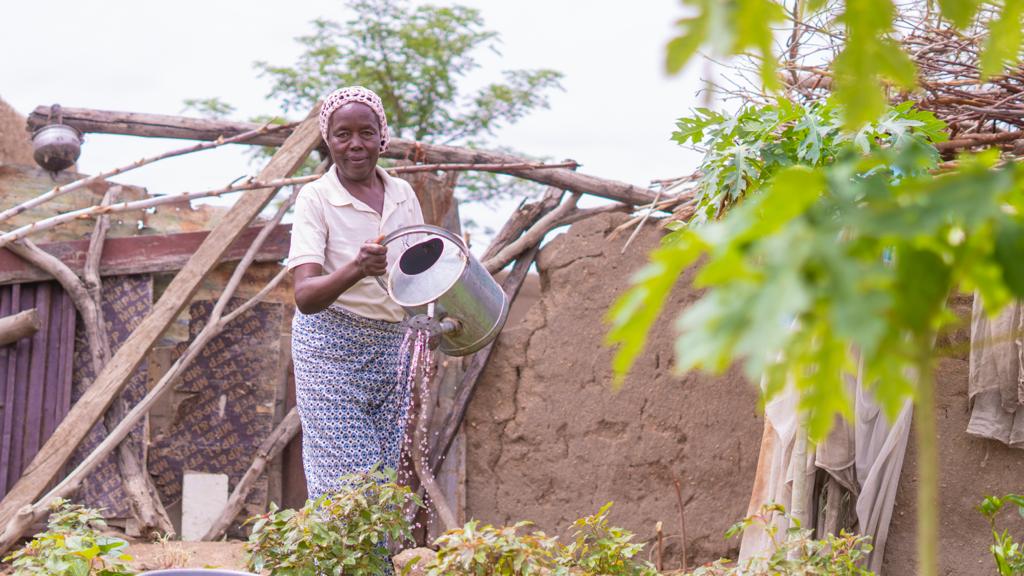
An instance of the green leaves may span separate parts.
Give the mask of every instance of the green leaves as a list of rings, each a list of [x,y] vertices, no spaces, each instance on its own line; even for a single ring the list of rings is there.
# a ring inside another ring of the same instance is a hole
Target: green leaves
[[[1008,289],[1018,298],[1024,298],[1024,262],[1021,261],[1024,254],[1024,226],[1018,221],[1008,218],[1000,218],[996,226],[996,236],[993,255],[1002,273],[1002,277]]]
[[[938,154],[930,143],[946,140],[945,124],[930,112],[916,109],[908,102],[889,109],[875,122],[866,124],[852,137],[854,146],[850,146],[851,134],[844,132],[841,117],[843,109],[832,103],[804,105],[781,101],[774,105],[744,108],[733,116],[700,108],[692,116],[679,119],[672,137],[677,143],[702,147],[705,153],[701,166],[702,176],[698,183],[695,223],[701,223],[718,217],[729,207],[762,187],[777,171],[793,165],[822,166],[833,163],[840,153],[856,151],[865,154],[884,149],[901,152],[912,146],[918,147],[903,163],[903,171],[914,174],[930,170],[938,160]]]
[[[1024,12],[1024,0],[1003,0],[1002,10],[998,17],[990,24],[988,36],[985,43],[985,48],[980,58],[982,76],[988,77],[1001,73],[1004,66],[1016,64],[1020,59],[1022,39],[1021,19]]]
[[[512,526],[496,528],[490,525],[479,526],[474,519],[460,529],[453,530],[438,538],[435,543],[439,547],[436,558],[425,566],[426,574],[430,576],[474,576],[484,574],[498,576],[533,576],[547,573],[553,565],[557,550],[557,538],[548,537],[541,531],[523,534],[519,533],[533,526],[528,522],[519,522]]]
[[[84,507],[59,498],[54,500],[46,531],[35,536],[33,540],[4,558],[4,562],[11,562],[16,576],[25,576],[41,574],[67,574],[77,576],[130,576],[136,573],[125,563],[132,558],[123,552],[128,545],[125,540],[104,535],[100,532],[107,526],[98,510]]]
[[[525,576],[540,575],[563,576],[657,576],[657,571],[648,563],[637,560],[644,544],[631,542],[634,536],[630,531],[609,525],[608,514],[612,505],[609,501],[596,514],[574,521],[573,543],[561,545],[556,537],[548,537],[541,531],[529,532],[533,524],[523,521],[507,527],[481,526],[475,521],[468,522],[463,528],[449,531],[434,542],[439,547],[435,559],[423,568],[428,576]]]
[[[952,271],[949,265],[935,251],[918,248],[912,245],[904,245],[896,250],[896,269],[894,289],[895,299],[895,311],[898,316],[898,321],[915,333],[929,338],[938,327],[935,322],[944,306],[951,285]]]
[[[864,378],[887,413],[893,417],[916,388],[907,376],[930,354],[935,335],[950,319],[945,300],[954,288],[981,288],[987,303],[996,308],[1024,289],[1024,267],[1018,264],[1024,243],[1024,169],[1011,165],[996,168],[988,155],[961,159],[961,170],[935,178],[931,172],[939,156],[930,142],[941,137],[941,123],[932,116],[901,105],[852,136],[842,131],[836,119],[843,110],[827,107],[806,109],[780,106],[745,109],[734,117],[701,111],[695,118],[680,120],[678,140],[707,146],[705,174],[715,176],[701,182],[704,205],[724,214],[716,220],[689,224],[670,235],[610,312],[609,343],[620,345],[614,367],[619,382],[637,357],[666,297],[688,266],[702,262],[692,284],[705,290],[700,300],[678,313],[676,349],[677,370],[721,371],[738,362],[752,381],[762,380],[766,399],[790,386],[797,393],[813,439],[824,438],[837,414],[850,415],[850,400],[844,378],[862,366]],[[730,210],[732,181],[722,176],[733,161],[727,152],[743,144],[760,170],[748,173],[746,191]]]
[[[1019,515],[1024,518],[1024,496],[1013,494],[1009,494],[1003,497],[989,496],[984,499],[977,509],[989,522],[994,543],[989,547],[1000,576],[1019,576],[1024,573],[1024,549],[1019,542],[1015,542],[1007,530],[999,532],[996,527],[997,516],[1006,504],[1013,504],[1017,506]]]
[[[956,27],[962,29],[968,26],[975,15],[981,4],[981,0],[939,0],[938,4],[944,17],[951,21]]]
[[[851,534],[844,531],[838,536],[829,534],[815,540],[812,530],[802,529],[794,519],[789,520],[797,525],[781,535],[775,520],[779,515],[788,516],[782,506],[774,505],[763,505],[758,512],[733,525],[726,533],[726,538],[732,538],[751,528],[765,533],[772,545],[764,554],[736,562],[729,560],[720,560],[700,567],[685,576],[764,576],[773,575],[812,576],[873,576],[874,573],[862,567],[872,547],[868,537]]]
[[[774,88],[779,84],[775,72],[775,57],[772,51],[773,39],[771,25],[785,19],[785,13],[781,6],[772,0],[685,0],[684,5],[696,10],[697,14],[692,17],[680,19],[677,23],[681,33],[669,41],[666,52],[666,68],[669,74],[677,74],[702,46],[709,44],[713,56],[727,56],[753,51],[762,58],[761,77],[764,86]]]
[[[895,13],[891,0],[845,0],[845,10],[839,19],[846,27],[846,44],[833,63],[833,69],[836,81],[835,96],[845,107],[844,123],[849,128],[855,130],[879,117],[884,109],[886,101],[880,80],[887,80],[904,89],[911,89],[915,84],[916,68],[901,46],[889,38]]]
[[[254,525],[246,547],[249,568],[256,572],[267,570],[274,574],[379,574],[392,563],[383,543],[388,539],[399,543],[411,539],[411,530],[405,519],[403,510],[407,504],[421,505],[418,499],[407,487],[396,484],[394,471],[371,470],[365,473],[348,475],[340,479],[341,490],[307,502],[301,510],[279,510],[273,503],[268,513],[248,520]]]

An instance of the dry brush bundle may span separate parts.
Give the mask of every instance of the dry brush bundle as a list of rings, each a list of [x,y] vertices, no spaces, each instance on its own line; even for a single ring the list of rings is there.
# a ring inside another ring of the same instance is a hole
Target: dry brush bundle
[[[886,91],[893,106],[911,100],[917,108],[929,111],[946,123],[949,140],[935,145],[948,161],[960,152],[995,147],[1001,150],[1006,161],[1024,156],[1024,66],[1003,67],[1000,74],[986,76],[984,57],[990,21],[996,16],[991,6],[981,9],[970,26],[960,31],[944,20],[929,0],[912,0],[895,4],[894,37],[917,67],[917,88],[907,92],[891,85]],[[834,0],[827,2],[823,9],[812,14],[805,14],[805,0],[781,0],[788,18],[775,32],[775,54],[779,55],[777,65],[782,87],[781,93],[766,93],[760,82],[761,60],[754,55],[736,57],[726,62],[707,59],[709,65],[704,71],[705,95],[714,97],[733,109],[771,104],[781,99],[806,105],[827,100],[833,92],[833,63],[847,41],[846,33],[839,19],[845,3]],[[696,191],[703,174],[699,171],[685,176],[652,182],[651,187],[663,197],[675,199],[672,216],[662,221],[664,226],[674,221],[687,221],[694,215]],[[942,170],[955,165],[955,161],[941,164]]]
[[[917,107],[930,111],[947,123],[950,140],[937,146],[945,155],[950,156],[959,151],[994,146],[1013,156],[1024,155],[1024,66],[1002,67],[1002,73],[988,76],[982,74],[989,24],[995,15],[991,7],[983,8],[965,30],[958,30],[940,17],[929,1],[913,0],[896,5],[895,37],[917,67],[917,88],[912,93],[891,88],[888,95],[892,104],[912,100]],[[836,8],[832,7],[802,22],[797,8],[790,8],[791,32],[781,52],[784,56],[780,66],[786,97],[805,102],[826,99],[832,92],[831,63],[846,40],[843,29],[835,24]],[[763,95],[747,91],[748,100]]]

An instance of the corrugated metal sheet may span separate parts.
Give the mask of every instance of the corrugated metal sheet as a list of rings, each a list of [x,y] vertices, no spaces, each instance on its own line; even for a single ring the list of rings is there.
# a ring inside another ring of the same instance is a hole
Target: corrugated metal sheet
[[[36,307],[42,328],[32,336],[0,348],[0,498],[7,493],[69,410],[71,402],[72,364],[75,340],[75,309],[70,299],[56,281],[0,286],[0,317]]]

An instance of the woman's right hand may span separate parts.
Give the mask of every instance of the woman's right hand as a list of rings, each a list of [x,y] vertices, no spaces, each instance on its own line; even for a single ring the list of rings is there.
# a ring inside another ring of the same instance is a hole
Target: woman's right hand
[[[379,243],[383,237],[380,237],[374,240],[367,240],[361,247],[355,259],[356,266],[364,276],[381,276],[386,272],[387,264],[387,247]]]

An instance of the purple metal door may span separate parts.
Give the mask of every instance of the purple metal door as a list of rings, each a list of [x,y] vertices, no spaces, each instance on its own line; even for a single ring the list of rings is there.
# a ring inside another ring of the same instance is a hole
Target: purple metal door
[[[76,311],[70,299],[56,281],[0,286],[0,318],[35,307],[42,327],[35,334],[0,348],[0,498],[7,493],[70,409]]]

